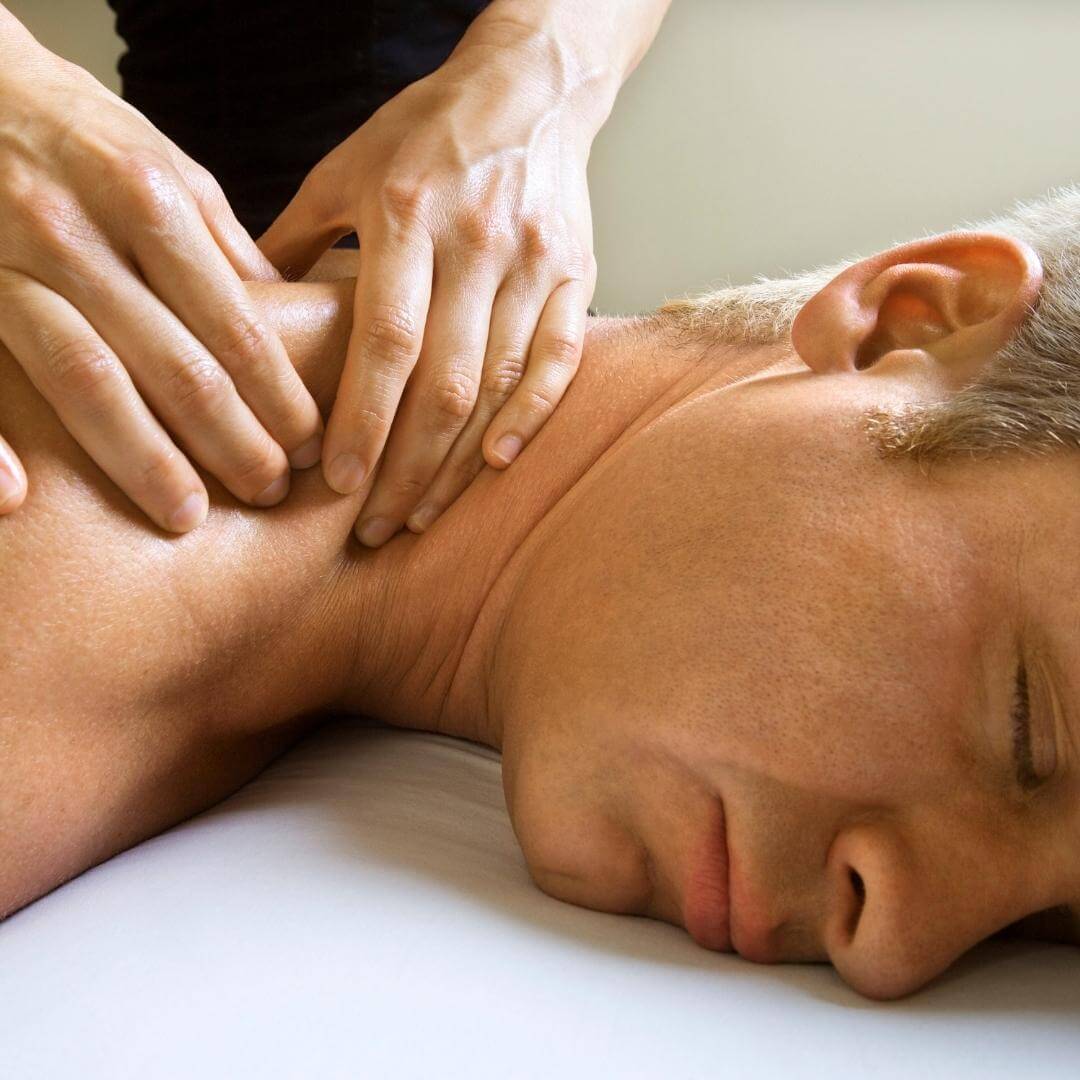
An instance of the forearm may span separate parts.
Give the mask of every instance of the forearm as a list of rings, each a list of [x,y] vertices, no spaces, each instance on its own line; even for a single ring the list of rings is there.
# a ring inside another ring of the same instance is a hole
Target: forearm
[[[474,21],[458,48],[463,52],[492,43],[511,52],[519,69],[533,72],[538,80],[554,88],[557,94],[574,101],[596,133],[609,114],[619,89],[649,48],[671,0],[608,0],[602,4],[592,0],[495,0]]]
[[[12,14],[8,11],[4,5],[0,3],[0,49],[5,53],[14,45],[25,47],[29,43],[34,40],[24,25]]]
[[[646,53],[672,0],[607,0],[601,4],[593,0],[494,0],[476,20],[472,27],[478,28],[487,22],[503,21],[516,24],[528,33],[545,35],[563,44],[586,70],[609,70],[621,85]]]
[[[0,86],[22,85],[32,74],[35,64],[58,62],[62,60],[43,46],[22,22],[0,4]]]

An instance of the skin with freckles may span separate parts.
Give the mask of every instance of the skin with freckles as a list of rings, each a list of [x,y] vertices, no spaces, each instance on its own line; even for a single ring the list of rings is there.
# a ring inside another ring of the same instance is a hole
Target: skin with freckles
[[[1039,291],[1039,263],[1025,246],[998,236],[949,236],[888,252],[850,268],[802,310],[790,343],[768,346],[687,344],[659,318],[595,321],[567,398],[509,473],[486,470],[424,536],[403,534],[375,552],[350,540],[356,505],[333,494],[313,470],[280,508],[255,513],[216,487],[206,527],[179,538],[148,531],[0,353],[0,426],[24,443],[32,493],[19,515],[0,522],[0,553],[14,617],[0,625],[0,909],[13,910],[74,874],[233,791],[332,706],[485,742],[502,750],[508,809],[532,876],[551,895],[602,910],[641,913],[687,926],[705,947],[734,948],[753,961],[827,960],[862,994],[892,998],[922,986],[973,944],[1011,925],[1075,942],[1080,901],[1080,670],[1077,461],[1075,454],[941,463],[930,470],[880,457],[865,430],[868,411],[940,398],[1007,339]],[[348,341],[352,280],[250,287],[325,412]],[[1030,706],[1030,758],[1014,755],[1020,665]]]

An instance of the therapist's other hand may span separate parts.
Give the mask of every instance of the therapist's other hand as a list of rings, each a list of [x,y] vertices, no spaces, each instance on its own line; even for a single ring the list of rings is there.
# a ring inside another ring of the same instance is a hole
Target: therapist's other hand
[[[585,165],[597,124],[583,118],[569,74],[564,84],[489,36],[467,36],[442,68],[399,93],[313,169],[287,208],[258,241],[262,250],[288,278],[301,276],[328,245],[354,229],[359,236],[360,258],[351,337],[337,398],[327,425],[322,465],[328,484],[341,494],[357,491],[378,471],[357,520],[356,535],[368,546],[380,546],[404,524],[423,532],[485,465],[505,468],[545,423],[577,371],[596,273]]]
[[[189,456],[246,503],[263,506],[279,502],[289,490],[289,465],[308,466],[318,461],[322,418],[278,339],[262,322],[240,279],[281,280],[232,213],[216,181],[130,107],[83,70],[41,47],[11,15],[0,10],[0,338],[90,457],[159,527],[176,532],[189,531],[206,517],[207,491]],[[26,477],[12,449],[0,440],[0,514],[16,508],[26,495]]]

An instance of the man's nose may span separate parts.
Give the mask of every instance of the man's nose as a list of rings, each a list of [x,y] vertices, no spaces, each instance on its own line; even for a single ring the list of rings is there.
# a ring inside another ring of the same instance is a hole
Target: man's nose
[[[831,962],[845,981],[867,997],[886,1000],[912,993],[946,969],[962,953],[1003,925],[1000,898],[992,895],[994,888],[983,873],[942,875],[936,857],[932,860],[923,853],[917,853],[898,831],[887,825],[860,825],[848,828],[833,841],[826,868],[828,898],[824,908],[823,943]],[[966,878],[965,895],[954,895],[956,881]]]

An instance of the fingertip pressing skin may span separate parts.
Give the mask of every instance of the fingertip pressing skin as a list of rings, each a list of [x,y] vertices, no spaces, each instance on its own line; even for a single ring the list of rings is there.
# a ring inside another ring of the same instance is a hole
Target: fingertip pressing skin
[[[322,437],[321,433],[314,436],[288,455],[290,466],[295,469],[303,470],[311,467],[320,461],[322,452]]]
[[[357,538],[361,543],[370,548],[376,548],[387,542],[399,529],[398,525],[389,519],[382,517],[374,517],[363,521],[358,527],[356,531]]]
[[[422,533],[427,530],[439,515],[440,511],[438,507],[430,503],[426,503],[421,505],[411,514],[406,523],[407,528],[414,533]]]
[[[168,530],[177,533],[186,533],[201,525],[207,515],[209,506],[207,494],[203,491],[193,491],[188,494],[168,516],[165,525]]]
[[[290,474],[286,472],[280,475],[260,492],[252,498],[252,504],[258,507],[267,507],[276,505],[284,499],[288,492],[290,485]]]
[[[417,534],[427,531],[435,521],[453,500],[457,494],[451,494],[448,500],[436,494],[440,486],[437,481],[428,492],[428,497],[415,508],[409,516],[405,524],[410,531]],[[499,471],[507,469],[519,455],[524,444],[523,438],[515,433],[507,433],[497,438],[493,448],[490,443],[481,452],[480,470],[486,465]]]
[[[488,464],[495,468],[501,469],[509,466],[519,454],[523,446],[523,440],[519,435],[512,433],[506,433],[499,437],[485,455]]]
[[[328,485],[336,492],[343,495],[350,495],[356,492],[362,485],[366,477],[366,469],[358,456],[348,452],[338,454],[325,465],[324,476]]]

